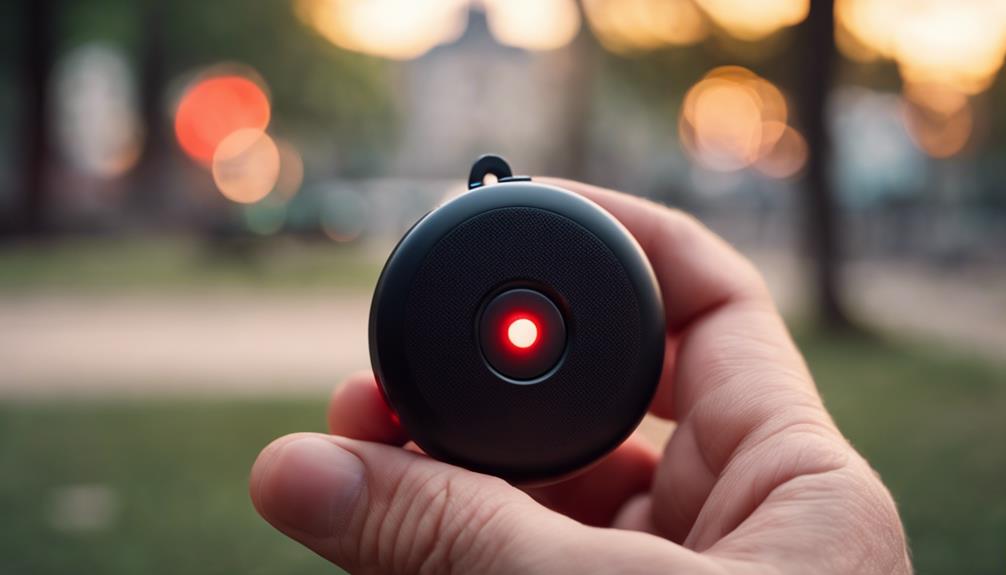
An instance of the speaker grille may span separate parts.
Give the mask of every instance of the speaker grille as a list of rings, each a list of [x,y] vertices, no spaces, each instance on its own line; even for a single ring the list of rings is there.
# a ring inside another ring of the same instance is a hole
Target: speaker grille
[[[416,388],[432,409],[432,421],[421,422],[452,456],[475,467],[505,466],[532,469],[591,459],[627,433],[636,420],[625,413],[638,413],[653,391],[639,359],[641,331],[638,303],[627,273],[610,249],[588,230],[568,218],[543,209],[510,206],[486,212],[459,224],[429,251],[409,288],[404,327],[407,360]],[[477,316],[487,297],[502,287],[516,284],[539,286],[563,311],[569,336],[565,360],[549,379],[532,385],[515,385],[499,380],[484,363],[477,340]]]

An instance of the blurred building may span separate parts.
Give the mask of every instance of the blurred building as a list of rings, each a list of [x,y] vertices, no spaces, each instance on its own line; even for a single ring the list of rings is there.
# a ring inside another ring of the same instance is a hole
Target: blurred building
[[[569,61],[560,54],[543,55],[501,45],[490,35],[484,11],[471,9],[463,35],[454,42],[436,47],[417,59],[404,63],[400,72],[401,126],[389,172],[408,177],[463,177],[474,158],[489,151],[504,154],[522,173],[541,173],[548,171],[551,158],[563,143],[563,107],[569,98]]]

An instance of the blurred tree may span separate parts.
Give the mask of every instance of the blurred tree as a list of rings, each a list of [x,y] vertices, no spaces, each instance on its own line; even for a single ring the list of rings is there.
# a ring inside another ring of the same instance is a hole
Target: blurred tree
[[[140,117],[145,129],[143,151],[131,176],[133,193],[130,197],[131,202],[143,210],[163,200],[164,189],[167,178],[165,165],[170,149],[171,132],[166,125],[164,112],[168,78],[166,67],[166,51],[163,21],[166,4],[158,0],[144,0],[137,19],[141,30],[146,31],[138,43],[138,86]]]
[[[53,0],[36,0],[27,3],[25,16],[26,22],[19,83],[22,89],[20,100],[22,108],[20,136],[23,152],[21,160],[21,185],[23,189],[15,222],[16,231],[29,236],[39,235],[47,230],[48,189],[46,184],[50,130],[48,124],[49,101],[48,84],[54,61],[55,8]]]
[[[834,29],[834,0],[813,0],[807,19],[797,28],[799,62],[795,68],[797,75],[794,81],[798,116],[809,148],[808,161],[802,182],[804,211],[803,228],[805,247],[812,264],[811,286],[813,291],[815,320],[827,329],[844,330],[851,328],[853,324],[843,298],[841,264],[840,211],[837,204],[829,172],[829,160],[831,156],[831,140],[827,124],[826,103],[833,84],[834,64],[836,60]]]
[[[685,88],[692,85],[710,70],[718,66],[740,64],[787,88],[794,97],[795,122],[806,137],[810,153],[800,186],[803,216],[801,222],[802,249],[811,261],[809,286],[812,291],[813,319],[826,329],[844,330],[854,326],[843,297],[841,274],[841,215],[829,174],[831,142],[827,127],[826,102],[832,88],[836,58],[834,34],[833,0],[813,0],[808,18],[796,28],[784,30],[756,43],[737,40],[719,29],[706,41],[696,46],[661,49],[635,56],[610,56],[607,71],[636,89],[657,109],[666,108],[668,118],[676,115]]]
[[[195,0],[82,0],[57,4],[57,0],[35,0],[18,4],[13,16],[18,23],[19,56],[14,83],[18,88],[20,133],[11,139],[17,143],[19,174],[14,211],[9,220],[19,233],[43,234],[51,208],[44,181],[51,175],[50,141],[52,104],[51,76],[56,58],[81,45],[99,41],[122,49],[135,64],[141,116],[144,122],[145,146],[136,170],[129,175],[132,205],[140,212],[159,217],[158,207],[173,194],[170,163],[175,151],[171,109],[177,80],[223,62],[247,65],[256,70],[268,85],[272,107],[270,132],[297,141],[317,175],[356,175],[374,172],[397,127],[391,67],[379,59],[347,52],[320,38],[297,19],[291,1]]]
[[[568,85],[564,92],[566,100],[562,106],[563,116],[560,120],[563,129],[554,164],[556,175],[583,180],[587,172],[587,166],[590,137],[589,130],[593,104],[595,76],[601,49],[596,39],[583,27],[571,44],[564,49],[559,55],[568,75]]]

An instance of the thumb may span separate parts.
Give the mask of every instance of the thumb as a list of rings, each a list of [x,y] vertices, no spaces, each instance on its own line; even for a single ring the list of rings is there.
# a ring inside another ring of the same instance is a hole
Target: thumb
[[[497,478],[471,472],[395,447],[318,434],[297,434],[278,439],[261,453],[253,468],[250,483],[251,495],[258,512],[278,529],[350,572],[410,573],[425,572],[506,573],[527,572],[570,573],[597,568],[597,562],[583,559],[597,543],[599,531],[545,509],[524,493]]]

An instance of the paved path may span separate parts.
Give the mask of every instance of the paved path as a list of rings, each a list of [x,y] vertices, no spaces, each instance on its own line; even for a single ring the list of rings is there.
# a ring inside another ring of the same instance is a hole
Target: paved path
[[[243,394],[306,392],[328,388],[345,373],[368,366],[366,337],[369,296],[362,294],[321,295],[257,293],[233,294],[57,295],[0,298],[0,396],[178,393]]]
[[[54,396],[205,394],[214,395],[323,394],[346,373],[368,367],[366,333],[369,293],[184,293],[170,292],[142,294],[101,294],[0,295],[0,398]],[[849,269],[850,294],[861,316],[882,327],[1006,362],[1006,274],[1001,272],[941,274],[909,266],[861,264]],[[783,309],[791,312],[801,306],[798,268],[792,260],[776,255],[755,255]]]

